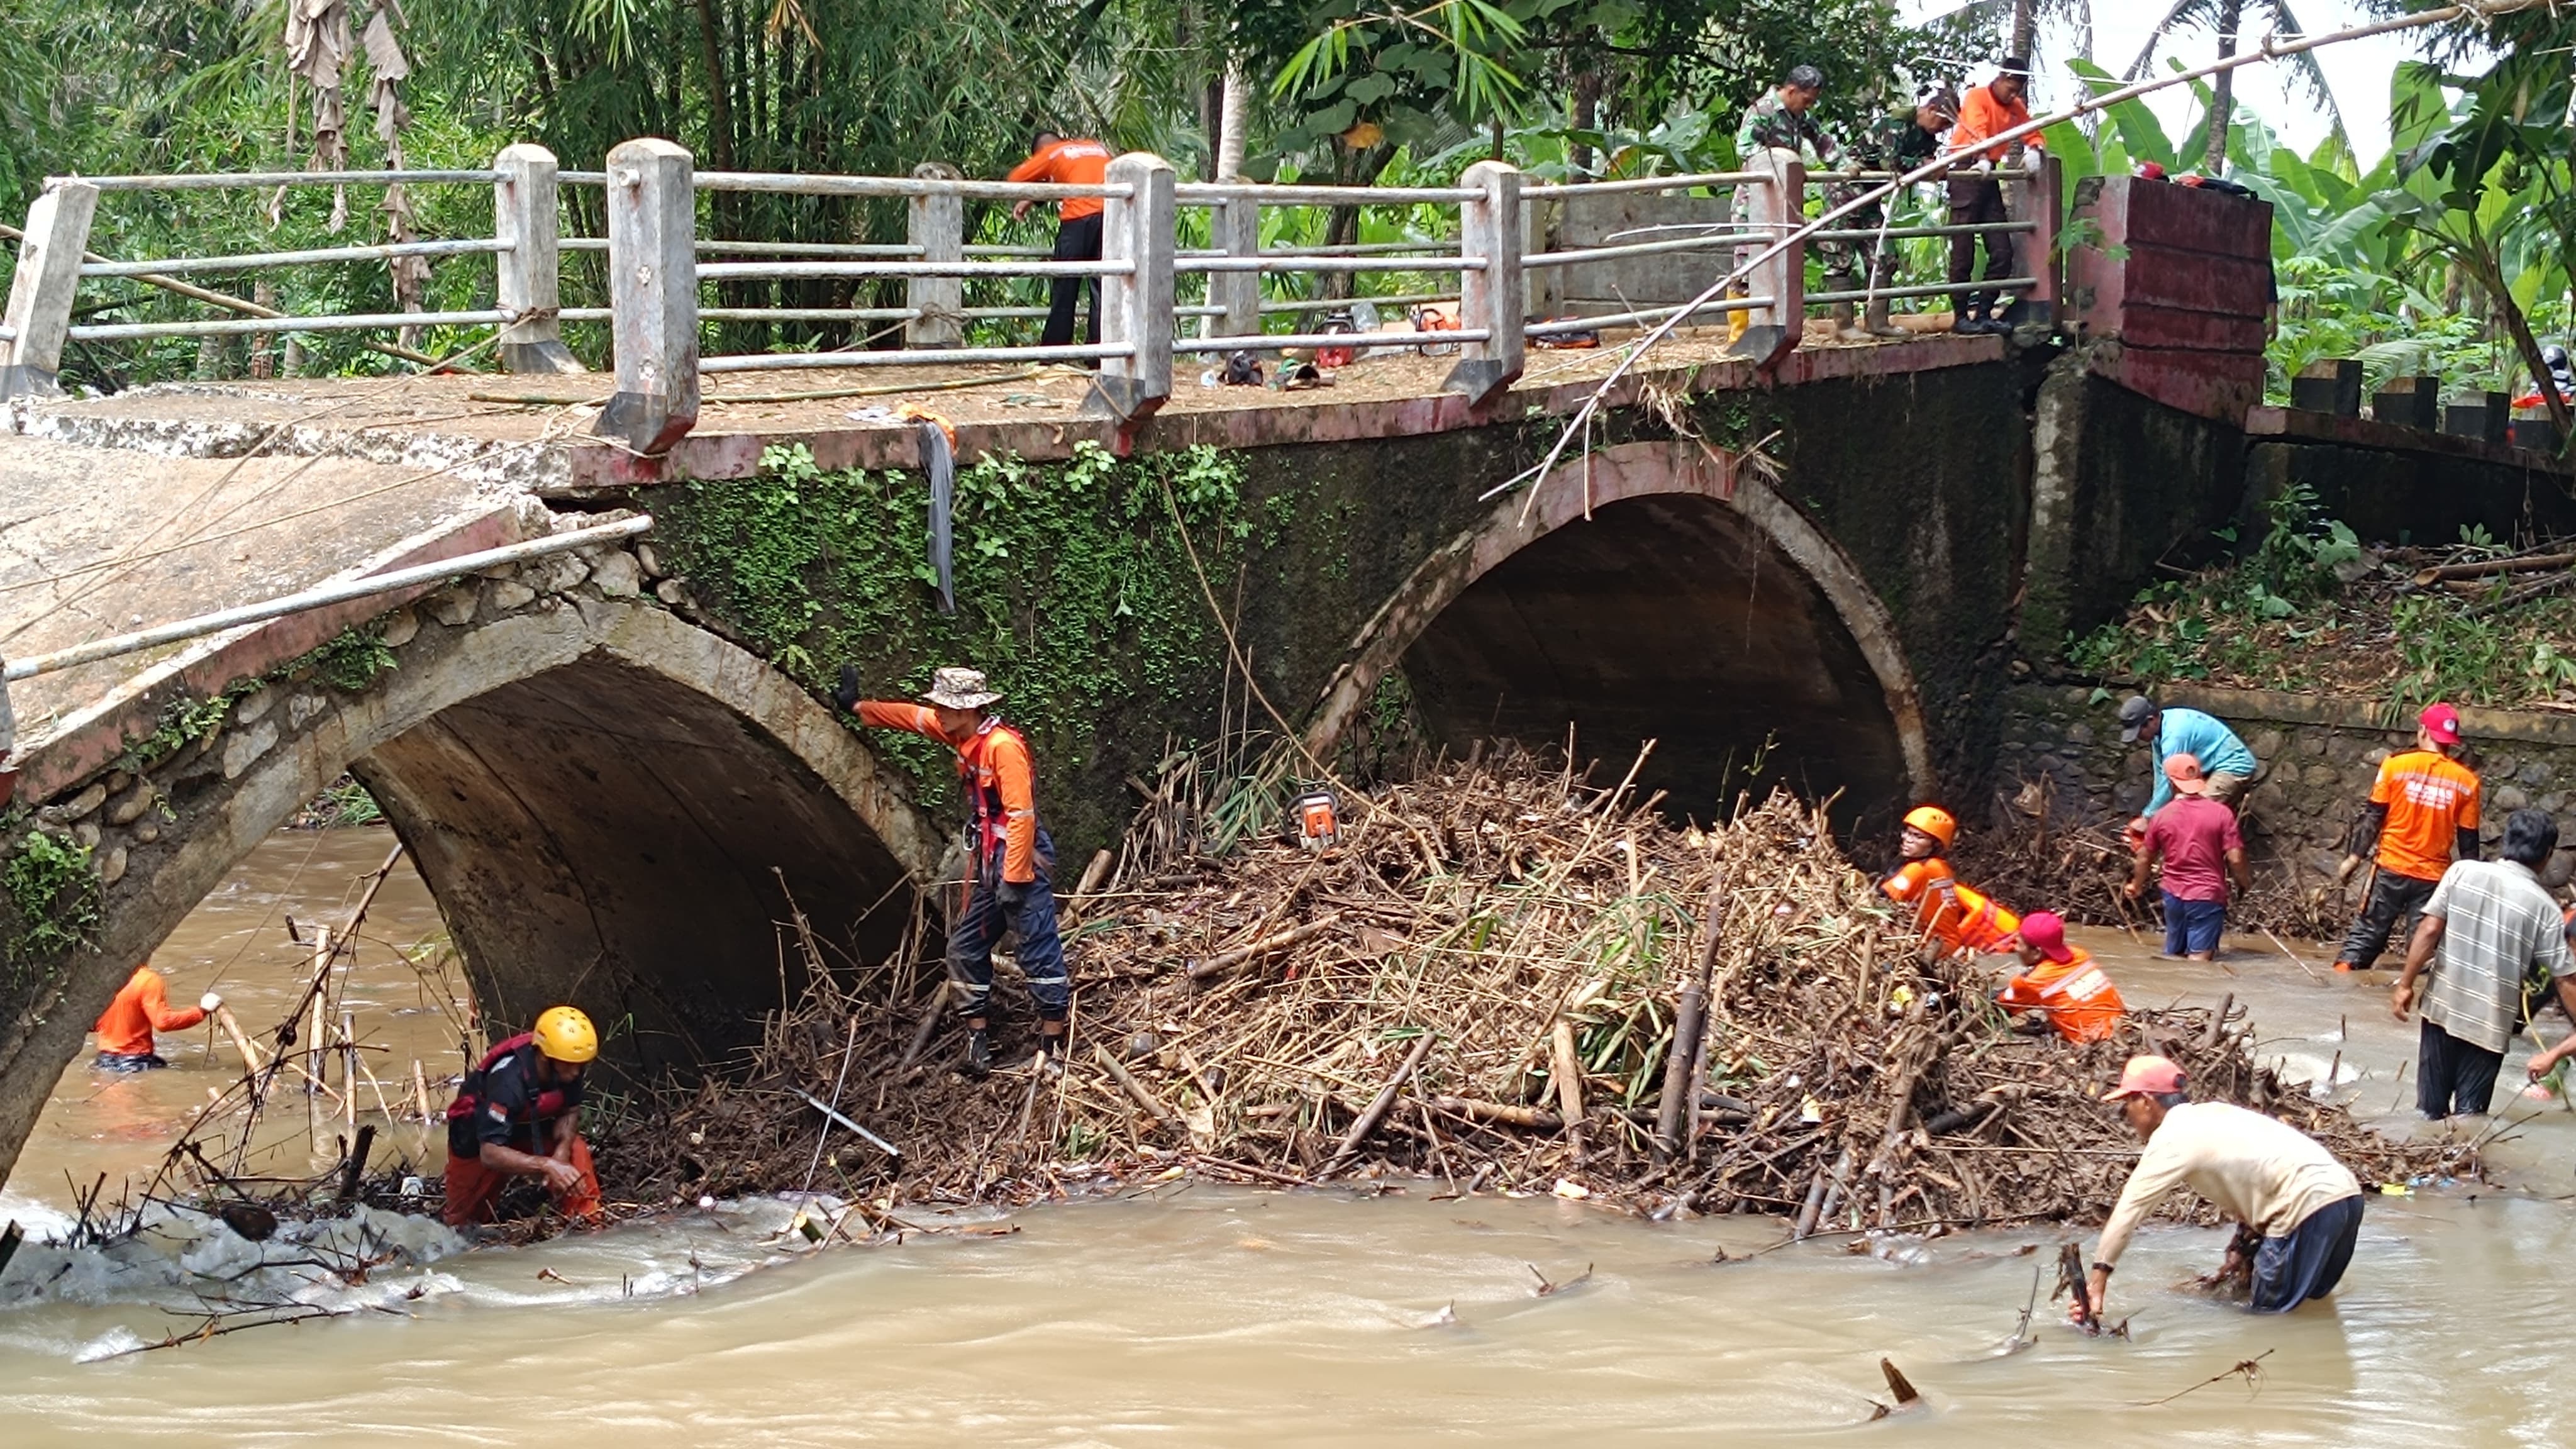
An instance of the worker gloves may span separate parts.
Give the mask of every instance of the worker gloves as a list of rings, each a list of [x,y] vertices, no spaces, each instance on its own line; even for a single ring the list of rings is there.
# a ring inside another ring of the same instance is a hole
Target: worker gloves
[[[209,1013],[215,1012],[223,1006],[223,999],[219,994],[209,991],[202,996],[199,1004],[202,1011]]]
[[[830,696],[838,708],[845,712],[855,709],[861,694],[858,672],[853,664],[843,664],[839,671],[837,683]]]

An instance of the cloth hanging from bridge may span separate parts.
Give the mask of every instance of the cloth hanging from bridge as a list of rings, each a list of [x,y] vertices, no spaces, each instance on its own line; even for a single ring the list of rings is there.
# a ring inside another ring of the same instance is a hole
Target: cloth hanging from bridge
[[[905,412],[918,418],[916,429],[922,462],[930,487],[929,558],[939,593],[941,616],[953,616],[956,612],[953,578],[953,514],[954,462],[953,443],[945,419],[906,404]]]

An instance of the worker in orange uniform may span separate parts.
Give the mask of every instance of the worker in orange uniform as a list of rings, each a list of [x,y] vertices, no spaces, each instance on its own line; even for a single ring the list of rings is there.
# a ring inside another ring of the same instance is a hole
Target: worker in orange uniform
[[[1946,180],[1949,223],[1953,226],[2000,223],[2009,218],[1994,166],[2010,162],[2019,147],[2041,145],[2036,134],[2008,143],[1980,147],[1980,143],[2032,120],[2025,99],[2029,78],[2028,60],[2015,56],[2001,60],[1996,77],[1985,85],[1968,88],[1962,98],[1957,123],[1949,136],[1948,151],[1960,160]],[[1985,247],[1985,280],[1990,283],[2011,273],[2014,250],[2010,232],[1957,233],[1951,237],[1948,280],[1956,287],[1971,280],[1980,236]],[[2010,331],[2001,311],[2009,305],[1998,291],[1989,289],[1956,291],[1954,332],[1967,334]]]
[[[598,1056],[598,1036],[590,1019],[575,1007],[558,1005],[541,1013],[531,1030],[497,1043],[465,1078],[446,1114],[449,1153],[445,1178],[444,1221],[453,1228],[494,1221],[496,1201],[511,1177],[540,1178],[554,1206],[569,1218],[596,1222],[603,1212],[591,1152],[577,1129],[587,1065]]]
[[[2018,955],[2027,969],[1998,992],[1997,1003],[2009,1012],[2034,1012],[2033,1026],[2043,1023],[2071,1042],[2102,1040],[2115,1030],[2126,1008],[2115,987],[2083,948],[2066,943],[2062,918],[2046,911],[2028,914],[2020,923]]]
[[[1957,882],[1943,854],[1955,841],[1956,821],[1945,809],[1925,804],[1906,814],[1899,847],[1906,863],[1881,883],[1881,891],[1896,903],[1914,905],[1917,934],[1937,939],[1950,951],[2000,953],[2008,950],[2021,921],[2011,912],[1976,891]]]
[[[2420,712],[2414,748],[2391,755],[2381,764],[2358,828],[2360,837],[2338,873],[2347,880],[2367,853],[2373,865],[2363,905],[2338,952],[2335,969],[2340,972],[2369,971],[2402,921],[2401,942],[2412,940],[2426,905],[2453,860],[2478,860],[2482,785],[2478,775],[2456,759],[2463,746],[2459,712],[2448,703],[2434,703]]]
[[[1039,1014],[1040,1060],[1061,1055],[1069,1010],[1069,983],[1051,887],[1055,845],[1036,815],[1033,760],[1024,737],[991,709],[1002,697],[978,670],[939,668],[924,703],[861,701],[856,668],[844,665],[833,700],[871,727],[901,729],[935,739],[955,749],[969,812],[970,869],[965,906],[951,923],[946,957],[951,990],[969,1029],[966,1067],[978,1077],[991,1071],[990,1010],[993,947],[1007,928],[1018,933],[1017,962]]]
[[[1061,137],[1049,129],[1037,132],[1032,154],[1006,175],[1007,182],[1099,187],[1113,153],[1097,139]],[[1103,248],[1103,199],[1097,196],[1064,197],[1058,204],[1059,225],[1051,258],[1057,261],[1099,261]],[[1091,300],[1086,341],[1096,344],[1100,338],[1100,294],[1098,277],[1058,276],[1051,278],[1050,310],[1040,345],[1055,348],[1072,343],[1075,306],[1084,284],[1088,281]],[[1013,220],[1023,219],[1034,203],[1024,199],[1012,206]]]
[[[155,1033],[184,1031],[199,1024],[222,1005],[220,994],[205,992],[196,1008],[172,1008],[167,1004],[165,979],[147,962],[138,966],[94,1025],[99,1047],[94,1066],[106,1071],[135,1072],[164,1067],[168,1063],[156,1053]]]

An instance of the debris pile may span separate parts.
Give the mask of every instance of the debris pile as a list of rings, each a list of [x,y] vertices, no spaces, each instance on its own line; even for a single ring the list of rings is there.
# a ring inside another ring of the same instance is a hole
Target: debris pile
[[[646,1203],[808,1187],[856,1202],[872,1217],[901,1202],[1020,1202],[1165,1172],[1280,1185],[1422,1174],[1457,1190],[1552,1192],[1650,1210],[1789,1215],[1802,1233],[2099,1218],[2114,1200],[2135,1146],[2098,1094],[2130,1052],[2158,1049],[2185,1065],[2198,1093],[2267,1109],[2321,1138],[2368,1183],[2476,1172],[2473,1147],[2390,1142],[2253,1065],[2247,1024],[2195,1010],[2135,1014],[2115,1038],[2083,1047],[2014,1033],[1989,1000],[2001,977],[1985,967],[1930,960],[1831,843],[1822,814],[1781,794],[1711,831],[1673,828],[1630,794],[1514,751],[1436,767],[1346,806],[1338,843],[1318,853],[1264,840],[1218,859],[1130,849],[1106,890],[1069,900],[1077,995],[1072,1060],[971,1079],[957,1072],[955,1029],[938,1007],[937,965],[912,950],[870,971],[834,973],[801,935],[813,985],[736,1074],[667,1096],[601,1149],[608,1196]],[[1146,814],[1206,816],[1211,804],[1161,791]],[[1166,842],[1198,837],[1167,819],[1139,823]],[[1034,1042],[1024,1023],[999,1027],[1001,1049]]]

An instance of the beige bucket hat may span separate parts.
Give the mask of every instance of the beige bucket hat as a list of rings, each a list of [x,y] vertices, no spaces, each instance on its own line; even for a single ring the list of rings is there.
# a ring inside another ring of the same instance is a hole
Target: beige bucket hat
[[[941,668],[935,671],[933,686],[922,698],[931,705],[957,709],[977,709],[1002,699],[1004,694],[990,688],[983,671],[963,668]]]

